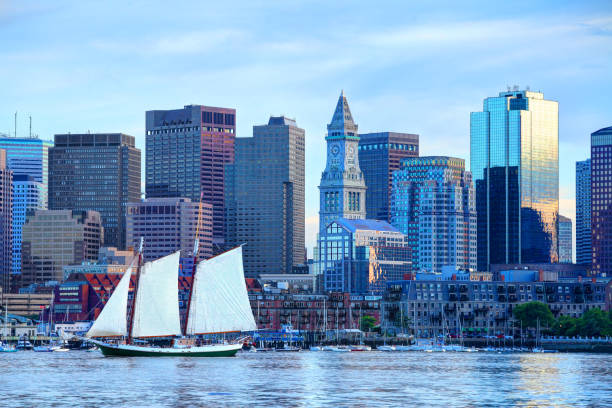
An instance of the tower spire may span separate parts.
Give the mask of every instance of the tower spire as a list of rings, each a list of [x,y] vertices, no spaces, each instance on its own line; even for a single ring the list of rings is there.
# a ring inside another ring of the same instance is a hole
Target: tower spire
[[[342,89],[330,124],[327,125],[328,133],[326,140],[349,138],[358,138],[358,127],[354,122],[348,103],[347,99],[343,90]]]

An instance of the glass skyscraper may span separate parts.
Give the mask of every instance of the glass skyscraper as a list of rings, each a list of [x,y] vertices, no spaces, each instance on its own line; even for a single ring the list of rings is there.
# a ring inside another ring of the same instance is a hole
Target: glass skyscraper
[[[558,143],[558,102],[546,100],[541,92],[521,91],[515,89],[484,100],[483,112],[471,112],[470,130],[471,169],[475,183],[477,215],[478,257],[478,270],[488,270],[491,264],[518,263],[553,263],[558,262],[557,231],[559,196]]]
[[[5,150],[0,149],[0,285],[4,292],[8,292],[10,284],[11,256],[12,250],[12,203],[13,199],[12,180],[13,176],[12,172],[7,165],[7,155]]]
[[[558,239],[559,257],[559,263],[572,263],[572,221],[571,219],[561,215],[559,215]]]
[[[597,273],[610,273],[612,269],[612,127],[606,127],[591,134],[591,216],[592,234],[591,238],[592,250],[592,270]]]
[[[457,158],[440,156],[429,157],[407,158],[402,160],[402,168],[393,174],[393,188],[391,198],[392,225],[408,236],[408,241],[412,251],[412,261],[414,270],[419,272],[440,273],[446,265],[462,270],[476,270],[476,216],[474,194],[471,174],[465,170],[465,160]]]
[[[575,189],[576,199],[576,264],[591,264],[592,260],[591,235],[591,158],[587,160],[576,162],[576,185]]]
[[[378,132],[374,133],[360,134],[359,147],[359,163],[365,179],[366,187],[366,218],[382,220],[390,222],[389,203],[392,186],[392,173],[400,168],[400,161],[407,157],[419,157],[419,135],[393,132]]]
[[[21,138],[2,136],[0,140],[0,148],[6,151],[8,168],[13,172],[13,204],[12,227],[12,250],[11,273],[16,274],[21,273],[21,255],[22,227],[26,220],[26,215],[28,210],[44,209],[48,208],[48,150],[54,146],[53,142],[39,139],[34,137],[28,138]]]

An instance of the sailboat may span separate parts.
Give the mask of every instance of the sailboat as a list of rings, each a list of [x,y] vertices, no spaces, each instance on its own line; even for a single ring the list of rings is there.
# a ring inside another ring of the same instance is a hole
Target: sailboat
[[[242,259],[242,246],[198,263],[192,281],[187,309],[186,322],[182,330],[180,322],[178,292],[178,275],[180,251],[144,264],[137,272],[135,281],[133,306],[131,310],[131,320],[127,319],[128,294],[132,267],[128,268],[100,314],[86,335],[88,341],[97,345],[105,356],[166,356],[211,357],[234,356],[242,346],[242,342],[200,345],[196,344],[196,336],[256,330],[256,325],[249,302],[244,275]],[[174,337],[172,347],[158,347],[142,344],[145,338]],[[108,343],[94,338],[127,337],[126,343]]]

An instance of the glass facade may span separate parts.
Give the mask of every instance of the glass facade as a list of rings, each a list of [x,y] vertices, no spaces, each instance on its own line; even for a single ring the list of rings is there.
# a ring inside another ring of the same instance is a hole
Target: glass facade
[[[559,258],[559,263],[572,263],[572,220],[559,214],[558,238]]]
[[[44,199],[43,184],[34,180],[31,176],[18,175],[13,177],[13,208],[12,231],[13,250],[12,259],[12,268],[11,273],[16,274],[21,274],[21,255],[22,233],[22,227],[26,221],[26,217],[29,211],[45,208],[43,201]]]
[[[0,285],[5,292],[9,290],[10,282],[10,278],[12,246],[12,219],[13,213],[12,209],[13,199],[13,191],[12,187],[13,175],[12,171],[7,167],[7,155],[5,150],[0,149]]]
[[[542,93],[516,90],[500,93],[498,97],[484,99],[483,112],[471,112],[470,129],[471,170],[474,179],[476,194],[478,253],[478,270],[488,270],[491,264],[504,263],[542,263],[558,261],[557,224],[559,201],[558,152],[558,102],[545,100]]]
[[[410,134],[390,132],[380,132],[376,133],[360,134],[359,149],[359,163],[364,176],[367,188],[366,193],[366,219],[376,219],[390,222],[389,204],[392,186],[392,178],[393,172],[399,169],[401,160],[408,157],[419,157],[419,136],[415,134]]]
[[[576,264],[591,264],[592,260],[591,235],[591,158],[587,160],[576,162],[576,186],[575,190],[576,194]]]
[[[591,134],[591,216],[592,234],[591,238],[592,250],[592,268],[595,273],[609,273],[612,269],[612,127],[606,127]]]
[[[391,198],[391,207],[392,225],[407,235],[412,254],[413,269],[420,272],[440,273],[446,265],[462,270],[476,270],[476,216],[474,190],[470,172],[465,172],[465,163],[463,159],[439,156],[431,157],[409,158],[402,160],[402,168],[393,173],[393,188]]]

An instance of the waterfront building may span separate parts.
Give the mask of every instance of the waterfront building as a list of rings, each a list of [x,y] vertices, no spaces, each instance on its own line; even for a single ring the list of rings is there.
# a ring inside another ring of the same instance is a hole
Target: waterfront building
[[[304,264],[305,254],[305,133],[303,129],[299,128],[294,120],[282,116],[270,117],[268,125],[253,126],[253,137],[235,139],[235,163],[226,166],[226,223],[227,245],[234,246],[244,244],[243,251],[245,277],[255,277],[267,273],[290,274],[296,266]]]
[[[393,180],[393,172],[400,169],[400,161],[406,157],[419,157],[419,135],[393,132],[378,132],[374,133],[361,134],[358,147],[359,165],[363,173],[367,187],[366,194],[366,218],[391,222],[391,216],[389,206]]]
[[[31,176],[35,182],[40,183],[40,189],[41,196],[36,198],[36,202],[40,201],[41,205],[38,209],[47,209],[48,203],[48,191],[49,159],[48,161],[49,150],[54,145],[52,141],[43,140],[36,137],[20,138],[0,135],[0,149],[6,150],[8,167],[13,172],[14,176]]]
[[[135,147],[135,138],[126,134],[114,133],[103,133],[99,134],[55,134],[55,146],[49,151],[49,210],[97,211],[101,216],[104,229],[104,241],[106,245],[125,248],[125,215],[127,203],[136,201],[140,198],[141,178],[141,151]]]
[[[571,219],[561,215],[559,215],[558,228],[558,237],[559,259],[559,263],[573,263],[572,254],[572,221]]]
[[[591,134],[591,217],[592,233],[591,237],[592,253],[592,267],[594,272],[607,273],[612,272],[612,127],[606,127]]]
[[[199,242],[198,260],[206,259],[212,256],[213,222],[213,206],[208,203],[202,203],[202,208],[200,224],[198,229],[199,203],[193,202],[188,198],[149,198],[138,202],[130,202],[127,207],[127,235],[126,240],[128,245],[137,249],[141,238],[144,239],[143,257],[145,261],[151,261],[180,250],[183,257],[193,257],[193,249],[197,231]]]
[[[77,264],[85,260],[95,260],[104,241],[104,236],[101,218],[99,213],[95,211],[46,210],[36,210],[27,220],[22,229],[22,287],[34,284],[43,284],[49,281],[63,281],[63,269],[65,265]]]
[[[329,224],[324,233],[319,235],[320,274],[322,275],[322,288],[327,292],[348,292],[352,293],[383,292],[386,282],[390,280],[403,279],[404,275],[412,272],[411,255],[406,236],[397,229],[384,221],[339,218]]]
[[[234,150],[236,111],[232,109],[195,105],[187,105],[183,109],[146,111],[146,198],[159,197],[186,197],[197,203],[203,196],[203,201],[213,205],[213,242],[216,252],[224,250],[225,225],[224,190],[224,166],[234,162]]]
[[[324,233],[328,225],[333,221],[340,218],[353,219],[366,219],[365,195],[366,187],[364,176],[360,168],[358,150],[359,140],[358,127],[353,120],[346,97],[343,91],[339,98],[330,124],[327,125],[327,160],[326,167],[322,174],[319,188],[320,192],[319,233]]]
[[[471,169],[476,189],[478,270],[487,270],[491,263],[558,262],[557,233],[557,222],[559,203],[558,127],[558,102],[545,99],[541,92],[521,91],[515,89],[484,100],[482,112],[471,112],[470,133]]]
[[[576,196],[576,263],[581,264],[591,264],[592,260],[591,235],[591,159],[576,162],[576,186],[575,190]]]
[[[9,314],[13,314],[19,316],[36,316],[46,307],[50,304],[53,297],[51,293],[33,293],[29,292],[23,293],[4,293],[0,288],[0,304],[2,304],[3,312],[5,306]]]
[[[539,281],[537,272],[533,279],[518,281],[496,281],[492,282],[474,281],[461,282],[450,280],[408,280],[392,282],[388,284],[383,305],[385,327],[400,327],[402,315],[411,319],[411,331],[416,332],[417,336],[428,338],[440,335],[457,335],[464,332],[479,336],[490,335],[519,335],[519,328],[513,315],[514,308],[524,302],[539,301],[547,304],[556,318],[560,316],[580,317],[584,312],[592,308],[606,309],[605,295],[612,281],[605,279],[577,280],[561,282]]]
[[[476,270],[476,221],[475,196],[470,172],[465,171],[465,163],[463,159],[441,156],[426,157],[408,158],[402,160],[401,169],[393,173],[393,186],[391,202],[392,224],[407,236],[412,253],[413,270],[423,272],[440,273],[443,267],[449,266],[461,270]]]
[[[0,287],[7,293],[10,287],[10,274],[12,263],[12,232],[13,202],[13,186],[12,188],[13,175],[12,171],[8,167],[6,150],[0,149]]]

